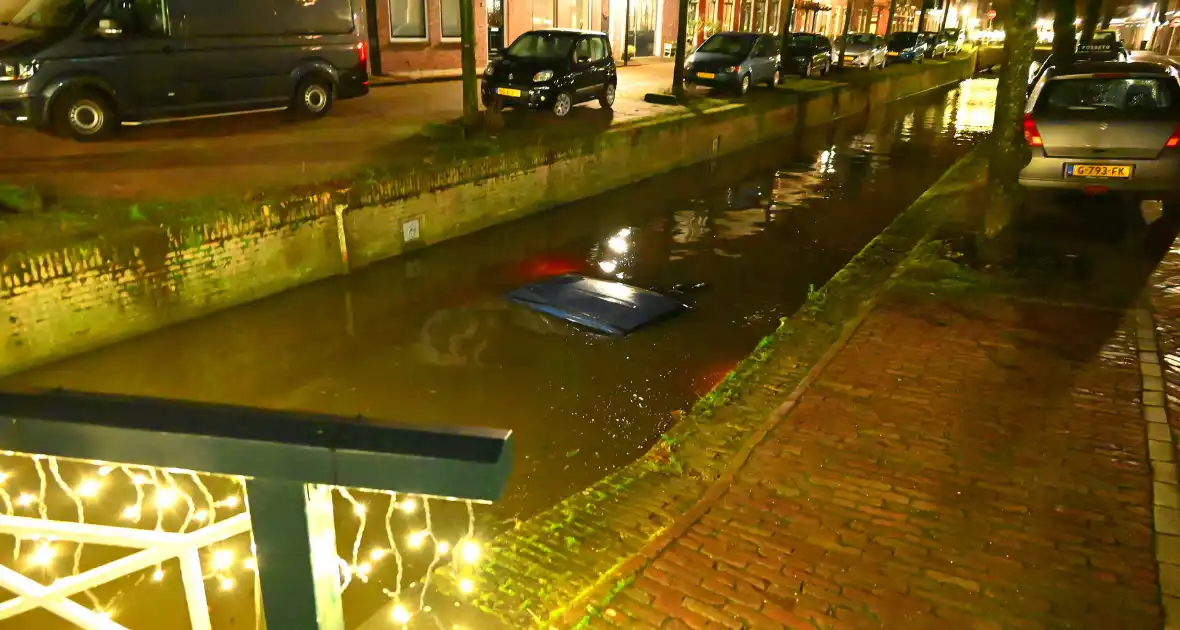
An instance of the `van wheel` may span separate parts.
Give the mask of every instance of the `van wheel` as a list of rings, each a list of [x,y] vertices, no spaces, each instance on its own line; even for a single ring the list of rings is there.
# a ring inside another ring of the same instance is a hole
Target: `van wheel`
[[[55,132],[59,135],[79,141],[94,141],[109,137],[118,125],[117,116],[107,97],[98,91],[90,89],[70,89],[57,97],[54,101],[50,122]]]
[[[318,76],[309,76],[302,80],[296,90],[291,107],[293,113],[302,118],[321,118],[331,111],[334,101],[333,85],[327,80]]]

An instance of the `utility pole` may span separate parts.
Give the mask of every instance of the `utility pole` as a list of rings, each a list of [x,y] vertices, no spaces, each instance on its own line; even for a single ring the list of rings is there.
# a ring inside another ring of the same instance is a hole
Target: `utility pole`
[[[897,2],[897,0],[890,0],[888,11],[887,26],[885,36],[888,37],[893,32],[893,28],[895,17],[895,13]]]
[[[476,66],[475,47],[476,42],[475,33],[474,0],[459,0],[461,28],[461,53],[463,96],[463,121],[469,127],[474,126],[479,120],[478,75]]]
[[[916,31],[919,33],[924,32],[925,22],[928,7],[932,2],[932,0],[921,0],[922,4],[917,26]]]
[[[674,56],[673,83],[672,89],[673,95],[677,100],[681,100],[685,97],[684,84],[684,68],[686,56],[688,11],[688,0],[678,0],[677,36]]]
[[[941,24],[938,32],[940,36],[946,29],[947,22],[949,17],[950,0],[942,0],[943,4],[943,14]]]
[[[844,68],[844,57],[847,47],[847,40],[849,32],[853,10],[854,9],[853,0],[848,0],[846,7],[845,17],[842,30],[838,67]]]

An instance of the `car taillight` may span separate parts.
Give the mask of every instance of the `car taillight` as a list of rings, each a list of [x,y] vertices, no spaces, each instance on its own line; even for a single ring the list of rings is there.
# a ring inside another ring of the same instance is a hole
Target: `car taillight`
[[[358,62],[359,65],[363,65],[367,64],[368,58],[368,48],[366,42],[362,41],[357,44]]]
[[[1026,114],[1023,121],[1023,130],[1025,139],[1029,147],[1043,147],[1043,140],[1030,114]]]
[[[1177,128],[1164,144],[1165,148],[1175,148],[1180,145],[1180,127]]]
[[[740,71],[740,67],[735,65],[728,68],[727,71],[731,73],[736,73]]]

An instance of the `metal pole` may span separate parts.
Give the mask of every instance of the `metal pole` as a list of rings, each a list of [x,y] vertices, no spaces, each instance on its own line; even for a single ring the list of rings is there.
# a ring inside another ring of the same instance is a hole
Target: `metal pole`
[[[946,26],[949,16],[950,0],[943,0],[943,12],[942,21],[938,32],[939,36],[946,30]]]
[[[631,57],[629,40],[630,38],[631,0],[626,0],[624,22],[623,61],[623,65],[627,66]]]
[[[932,0],[922,0],[922,5],[920,13],[916,30],[919,33],[924,32],[925,23],[925,19],[927,14],[927,8],[931,1]]]
[[[888,18],[885,36],[888,37],[892,33],[895,17],[895,12],[897,0],[891,0],[888,9]]]
[[[684,67],[686,58],[688,6],[689,0],[678,0],[677,32],[676,45],[674,53],[673,85],[672,87],[673,95],[678,99],[684,98]]]
[[[478,75],[476,66],[475,49],[476,42],[475,35],[474,0],[459,0],[461,28],[461,53],[463,92],[463,115],[465,123],[469,125],[475,124],[479,118]]]

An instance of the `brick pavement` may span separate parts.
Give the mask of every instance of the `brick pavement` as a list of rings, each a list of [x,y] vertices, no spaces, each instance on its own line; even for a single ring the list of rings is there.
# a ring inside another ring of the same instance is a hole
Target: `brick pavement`
[[[660,552],[590,625],[644,629],[719,628],[1160,628],[1162,622],[1153,549],[1151,472],[1148,466],[1146,428],[1140,413],[1135,333],[1119,311],[992,298],[948,302],[888,300],[876,308],[792,410],[755,449],[731,485],[686,532]]]

